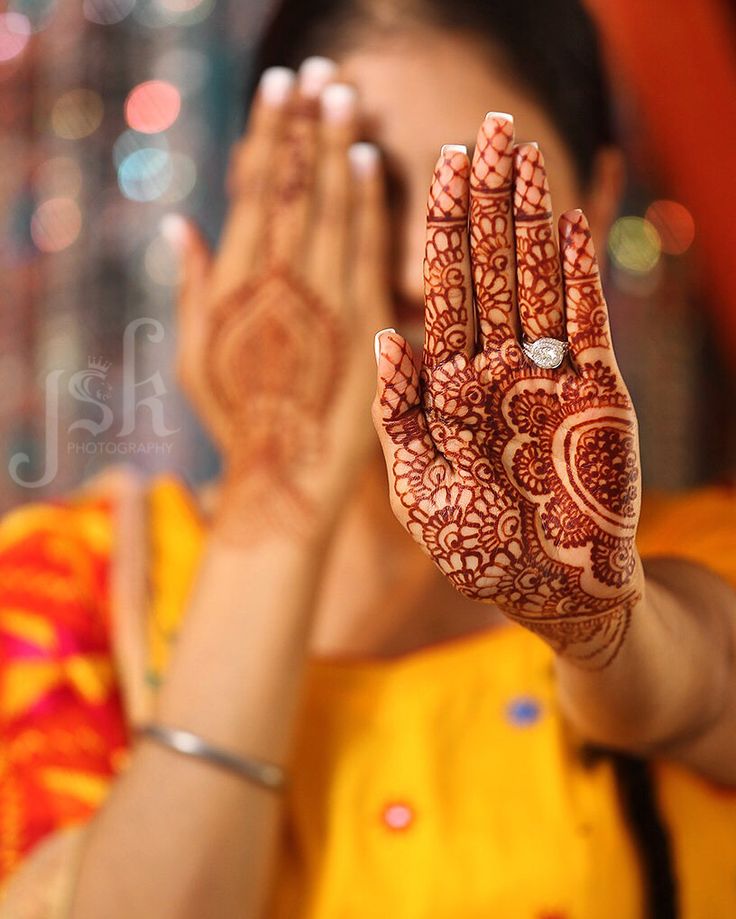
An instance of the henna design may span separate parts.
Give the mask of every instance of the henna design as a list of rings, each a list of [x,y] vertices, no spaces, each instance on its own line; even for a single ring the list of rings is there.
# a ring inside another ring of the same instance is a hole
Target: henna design
[[[585,352],[595,348],[609,351],[611,344],[607,310],[599,280],[591,233],[584,215],[580,212],[576,219],[563,221],[561,237],[567,308],[568,338],[573,354],[589,357]]]
[[[543,637],[555,650],[590,668],[606,667],[615,657],[626,635],[632,610],[640,598],[642,573],[634,544],[641,498],[636,416],[611,352],[606,310],[587,224],[583,216],[564,225],[565,278],[575,292],[571,313],[577,345],[576,370],[548,371],[529,365],[516,338],[508,338],[505,305],[490,302],[487,291],[476,291],[479,301],[485,296],[486,347],[473,357],[457,353],[425,370],[420,381],[405,341],[392,335],[381,374],[383,425],[392,445],[393,508],[413,536],[460,592],[471,598],[493,602],[511,618]],[[503,254],[503,244],[482,239],[481,225],[489,231],[498,212],[486,192],[470,204],[479,217],[471,227],[473,252]],[[538,258],[533,264],[546,278],[540,288],[534,278],[526,288],[544,291],[560,279]],[[553,296],[543,294],[545,316]],[[503,299],[506,289],[503,283],[496,287]],[[473,264],[474,278],[481,270]]]
[[[552,207],[545,167],[541,151],[533,145],[520,145],[515,152],[514,219],[516,234],[518,308],[524,333],[528,340],[533,341],[545,337],[564,339],[563,307],[560,264],[552,218]]]
[[[514,310],[514,269],[513,234],[510,196],[513,166],[511,151],[513,140],[513,124],[509,120],[492,117],[485,120],[478,134],[471,172],[470,239],[473,284],[476,302],[480,338],[483,343],[494,342],[498,344],[513,335],[511,317]]]
[[[427,221],[427,236],[424,264],[426,327],[424,351],[424,365],[428,367],[470,347],[472,343],[471,289],[467,273],[469,265],[467,254],[467,217],[468,213],[467,192],[468,160],[464,153],[448,150],[436,167],[430,190]]]
[[[232,447],[228,452],[228,477],[239,482],[240,493],[247,489],[246,503],[264,513],[267,507],[274,521],[288,520],[290,529],[297,528],[312,514],[311,502],[300,482],[319,463],[322,447],[320,426],[332,406],[342,370],[343,332],[335,314],[301,281],[283,269],[275,270],[235,291],[214,308],[210,328],[206,370],[212,395],[235,428]],[[321,355],[319,362],[309,358],[315,352]],[[244,444],[243,452],[236,451],[239,442]]]

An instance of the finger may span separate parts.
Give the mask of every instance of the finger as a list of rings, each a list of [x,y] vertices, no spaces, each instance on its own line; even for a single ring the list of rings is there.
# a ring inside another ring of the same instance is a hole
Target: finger
[[[383,171],[378,148],[370,143],[355,143],[348,149],[348,157],[352,173],[353,191],[352,254],[349,300],[354,304],[364,325],[369,323],[372,328],[387,326],[391,321],[389,306],[388,219],[386,208]]]
[[[288,106],[293,94],[295,74],[287,68],[275,67],[264,71],[250,112],[246,136],[237,145],[233,153],[228,183],[231,193],[231,206],[223,231],[212,279],[212,292],[215,299],[225,295],[241,284],[256,263],[257,253],[263,232],[263,218],[267,190],[271,181],[274,153]]]
[[[489,112],[479,130],[473,158],[470,183],[470,241],[475,300],[478,325],[478,342],[481,349],[509,338],[518,338],[518,316],[515,306],[515,279],[514,230],[512,216],[512,191],[514,124],[511,116],[504,113]]]
[[[567,330],[571,358],[579,368],[600,360],[608,367],[617,367],[613,350],[607,306],[602,287],[599,269],[589,225],[583,212],[577,208],[562,215],[559,222],[560,245],[564,283]]]
[[[460,353],[469,356],[475,351],[475,336],[469,249],[467,227],[469,203],[469,182],[470,166],[466,146],[445,145],[436,164],[428,196],[424,266],[425,330],[423,365],[430,368]]]
[[[209,295],[210,276],[213,268],[213,255],[208,243],[196,223],[177,214],[169,214],[161,221],[161,231],[176,253],[179,265],[179,280],[176,300],[177,320],[180,340],[188,339],[191,330],[205,323],[205,302]]]
[[[199,388],[208,320],[206,304],[211,294],[211,278],[214,268],[212,251],[196,224],[177,215],[168,215],[162,222],[162,230],[178,253],[180,268],[180,279],[176,302],[176,367],[177,379],[195,408],[199,407],[200,394]]]
[[[404,338],[393,330],[389,329],[376,334],[377,388],[373,408],[373,419],[386,462],[391,495],[406,505],[412,503],[411,493],[412,482],[417,475],[421,478],[421,471],[439,458],[431,438],[422,408],[419,376],[411,348]]]
[[[321,290],[327,281],[333,298],[336,291],[344,291],[348,237],[348,220],[351,204],[351,171],[347,152],[356,137],[357,94],[353,86],[334,82],[323,91],[321,101],[322,117],[320,126],[316,184],[309,260],[311,281]]]
[[[334,72],[334,64],[322,58],[312,58],[307,60],[300,70],[296,95],[274,155],[272,186],[268,193],[264,248],[265,263],[272,265],[285,266],[291,269],[302,260],[306,233],[313,201],[317,168],[318,148],[322,143],[320,132],[320,95]]]
[[[535,144],[522,144],[515,147],[514,216],[516,245],[517,295],[522,335],[529,341],[545,338],[564,339],[564,313],[560,263],[557,245],[557,236],[553,224],[551,197],[542,153]]]

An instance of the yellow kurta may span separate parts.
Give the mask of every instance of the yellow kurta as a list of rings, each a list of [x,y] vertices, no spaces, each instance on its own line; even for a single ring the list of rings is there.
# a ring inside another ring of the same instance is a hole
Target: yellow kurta
[[[581,754],[581,742],[562,721],[556,698],[552,652],[539,639],[513,624],[435,646],[396,659],[355,662],[310,659],[296,733],[271,915],[276,919],[457,919],[636,919],[643,916],[643,895],[638,856],[619,806],[613,769],[606,758],[590,765]],[[654,765],[659,805],[672,837],[683,919],[732,919],[736,914],[736,795],[668,763]],[[203,542],[203,529],[190,494],[174,477],[161,477],[152,485],[150,509],[152,562],[151,573],[150,647],[152,669],[162,672]],[[676,555],[705,564],[736,585],[736,495],[725,490],[710,489],[675,499],[650,500],[644,515],[639,543],[643,555]]]

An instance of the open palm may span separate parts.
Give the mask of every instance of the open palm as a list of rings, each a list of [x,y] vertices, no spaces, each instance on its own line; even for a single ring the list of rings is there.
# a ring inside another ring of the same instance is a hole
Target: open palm
[[[425,266],[426,330],[422,367],[418,368],[406,340],[392,332],[382,335],[375,417],[388,467],[392,505],[399,520],[465,596],[494,603],[506,614],[541,635],[559,651],[595,667],[607,664],[617,652],[641,587],[641,567],[634,544],[640,504],[640,475],[636,418],[612,351],[607,315],[588,224],[580,210],[562,216],[558,248],[542,154],[533,144],[514,146],[512,121],[506,116],[490,115],[481,126],[472,164],[460,148],[443,147],[429,193]],[[542,369],[529,359],[521,343],[543,339],[568,340],[570,350],[558,369]]]

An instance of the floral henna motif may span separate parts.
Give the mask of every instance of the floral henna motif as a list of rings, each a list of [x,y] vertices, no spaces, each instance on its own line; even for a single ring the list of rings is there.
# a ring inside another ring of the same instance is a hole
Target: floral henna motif
[[[591,234],[582,212],[576,220],[565,222],[562,235],[562,255],[565,271],[565,287],[567,302],[568,337],[572,350],[578,354],[594,349],[610,349],[607,311],[598,278]]]
[[[425,337],[424,366],[431,366],[467,348],[473,342],[469,342],[471,294],[469,280],[466,276],[467,205],[467,183],[468,163],[466,154],[449,151],[435,171],[430,191],[424,269],[425,307],[430,320],[426,326],[433,331]]]
[[[531,342],[544,337],[564,339],[563,311],[560,263],[553,224],[551,199],[541,151],[532,145],[521,145],[515,153],[514,220],[516,231],[517,265],[517,292],[519,312],[524,333]]]
[[[241,432],[232,442],[243,441],[245,453],[228,452],[229,462],[228,475],[250,494],[254,508],[271,508],[275,520],[288,519],[292,529],[311,514],[311,501],[298,483],[320,462],[320,425],[331,408],[342,369],[340,356],[344,350],[343,334],[336,317],[320,298],[285,270],[276,270],[234,292],[214,309],[209,333],[207,370],[211,392],[225,414]],[[309,359],[314,351],[323,357],[319,362]],[[311,342],[306,351],[304,342]]]
[[[429,369],[421,379],[421,407],[417,406],[417,374],[404,343],[383,392],[384,426],[393,446],[394,507],[405,525],[459,591],[471,598],[493,602],[511,618],[542,636],[558,651],[588,667],[605,667],[618,653],[640,592],[641,572],[635,547],[640,488],[636,418],[625,387],[607,351],[590,352],[593,361],[578,361],[575,371],[552,372],[530,366],[514,337],[498,345],[491,344],[473,358],[459,354]],[[594,316],[597,302],[603,303],[593,262],[582,253],[574,261],[579,267],[580,316]],[[589,238],[579,225],[570,244],[589,247]],[[578,334],[591,335],[581,318]],[[607,321],[598,327],[607,332]]]
[[[513,122],[488,118],[479,133],[473,160],[470,182],[471,195],[470,214],[470,247],[472,259],[472,273],[480,337],[485,342],[495,341],[500,344],[508,335],[510,317],[515,307],[513,282],[514,255],[511,243],[513,237],[511,207],[512,158],[504,153],[510,148],[513,137]]]

